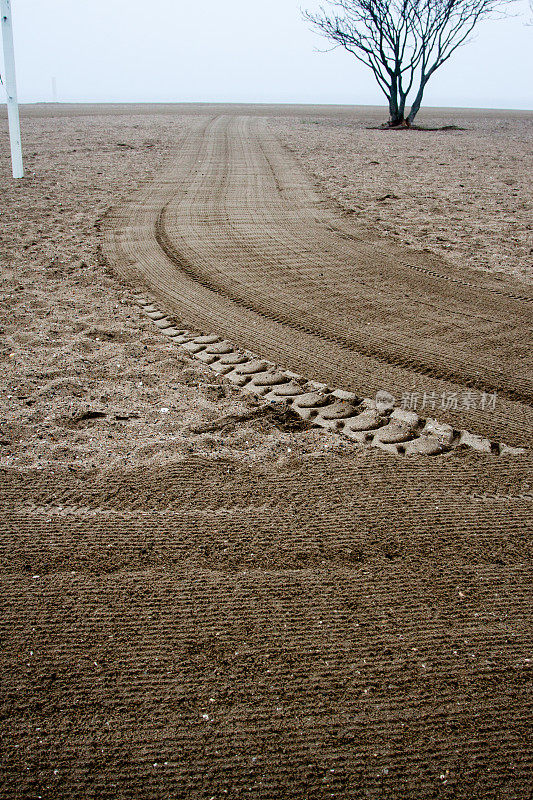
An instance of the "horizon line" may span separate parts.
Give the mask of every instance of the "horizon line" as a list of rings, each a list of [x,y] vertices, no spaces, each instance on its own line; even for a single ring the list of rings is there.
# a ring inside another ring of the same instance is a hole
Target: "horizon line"
[[[387,109],[386,104],[372,103],[326,102],[278,101],[200,100],[189,101],[169,100],[39,100],[35,101],[19,101],[19,106],[47,106],[88,105],[99,106],[106,105],[137,106],[141,105],[152,106],[257,106],[261,107],[274,106],[288,106],[338,108],[352,108]],[[533,112],[533,108],[518,107],[450,105],[443,104],[441,105],[423,105],[419,112],[443,109],[451,110],[502,111],[514,111]],[[7,107],[6,101],[2,101],[1,105]]]

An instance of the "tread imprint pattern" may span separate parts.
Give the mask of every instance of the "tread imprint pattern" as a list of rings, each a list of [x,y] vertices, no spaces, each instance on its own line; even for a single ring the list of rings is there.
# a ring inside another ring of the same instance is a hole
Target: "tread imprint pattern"
[[[332,430],[357,442],[381,449],[395,455],[438,455],[461,446],[482,452],[500,455],[519,455],[526,452],[525,448],[512,447],[463,430],[458,431],[431,418],[426,419],[413,412],[397,408],[382,410],[377,408],[376,401],[340,389],[332,390],[326,385],[307,380],[287,370],[252,353],[240,350],[216,334],[201,334],[179,331],[170,324],[162,331],[185,352],[206,364],[216,373],[266,402],[287,404],[300,416],[314,425]],[[160,320],[155,310],[156,306],[144,297],[136,297],[132,299],[157,326]],[[167,319],[162,311],[160,316]]]

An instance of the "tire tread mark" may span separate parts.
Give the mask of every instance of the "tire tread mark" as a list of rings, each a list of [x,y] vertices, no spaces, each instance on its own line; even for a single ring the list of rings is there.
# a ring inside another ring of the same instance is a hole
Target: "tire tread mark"
[[[529,303],[533,303],[533,296],[529,295],[522,295],[504,291],[495,287],[486,286],[459,278],[452,277],[421,266],[412,264],[406,261],[402,260],[401,265],[408,268],[430,276],[437,279],[454,283],[478,290],[485,291],[516,301]],[[279,145],[296,164],[308,174],[318,192],[323,195],[325,190],[319,183],[314,175],[310,175],[305,165],[299,159],[292,149],[278,139]],[[348,240],[359,242],[360,237],[331,222],[328,226],[329,230]],[[334,206],[343,214],[348,214],[351,210],[332,198],[328,198],[327,205]],[[269,159],[268,159],[271,170],[274,171]],[[279,180],[275,180],[279,185]]]
[[[161,209],[157,215],[154,226],[156,241],[165,255],[191,279],[220,296],[267,319],[305,333],[314,335],[324,340],[336,343],[350,351],[362,354],[382,363],[412,369],[420,374],[447,380],[451,379],[463,385],[481,390],[496,391],[507,399],[519,401],[533,406],[533,395],[529,392],[516,388],[508,387],[502,388],[501,384],[486,379],[480,380],[472,377],[465,381],[465,375],[458,375],[456,371],[417,361],[411,358],[403,358],[389,354],[385,354],[376,347],[360,342],[356,343],[339,334],[327,333],[316,326],[305,325],[287,315],[271,311],[243,297],[202,272],[180,253],[166,232],[165,225],[166,210],[173,200],[169,200]]]

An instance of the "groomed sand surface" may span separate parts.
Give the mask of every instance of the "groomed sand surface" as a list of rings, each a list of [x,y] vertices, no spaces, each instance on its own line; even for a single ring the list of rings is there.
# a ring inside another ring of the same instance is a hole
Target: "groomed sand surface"
[[[41,106],[22,109],[27,178],[14,184],[9,177],[6,120],[0,135],[1,214],[0,577],[3,706],[1,798],[244,798],[497,799],[520,800],[530,795],[532,758],[528,743],[530,656],[531,455],[513,458],[460,449],[437,459],[399,458],[359,447],[329,431],[288,428],[281,417],[249,416],[257,406],[174,347],[131,301],[132,287],[121,282],[103,256],[104,230],[142,190],[157,200],[161,176],[183,159],[182,143],[200,126],[221,116],[269,117],[264,125],[315,181],[323,205],[364,235],[431,249],[428,258],[497,273],[521,295],[530,292],[527,228],[532,115],[500,112],[426,111],[421,124],[463,126],[466,131],[388,133],[370,129],[386,116],[383,110],[312,107]],[[478,423],[522,437],[531,406],[510,398],[492,419]],[[524,340],[505,356],[528,369]],[[180,217],[169,228],[178,242]],[[206,203],[213,192],[206,170]]]
[[[10,181],[5,126],[2,171],[2,285],[3,345],[6,358],[2,397],[3,440],[0,463],[12,466],[61,462],[111,465],[192,447],[204,453],[236,447],[237,455],[253,460],[264,453],[311,453],[337,444],[311,431],[294,440],[275,430],[265,436],[257,422],[235,436],[190,435],[189,427],[220,413],[243,413],[242,401],[195,365],[176,363],[176,354],[124,299],[125,293],[99,261],[99,221],[109,208],[178,155],[179,142],[199,117],[216,117],[225,107],[164,107],[155,114],[150,106],[133,107],[35,106],[22,110],[27,177],[20,183]],[[428,126],[459,125],[467,131],[390,133],[367,129],[383,120],[383,109],[253,107],[251,114],[279,114],[271,119],[271,128],[313,174],[326,194],[352,211],[358,225],[437,252],[446,249],[446,258],[466,266],[504,270],[526,279],[531,261],[527,224],[530,184],[531,115],[522,113],[446,111],[422,114],[420,122]],[[106,414],[106,423],[78,419],[90,411]],[[250,107],[234,107],[232,113],[250,113]],[[377,199],[392,194],[398,198]]]
[[[533,280],[533,239],[531,226],[533,189],[533,114],[526,112],[469,111],[461,109],[428,109],[418,114],[417,125],[429,128],[456,126],[459,130],[389,132],[369,129],[382,123],[383,112],[360,112],[348,116],[294,118],[273,123],[272,128],[313,174],[319,186],[353,215],[357,224],[388,234],[406,245],[430,249],[450,262],[477,269],[510,274],[524,281]]]
[[[2,440],[0,464],[7,466],[43,466],[50,463],[107,466],[153,461],[189,452],[229,454],[249,460],[307,453],[330,447],[344,449],[352,447],[310,430],[297,439],[260,421],[222,433],[193,434],[190,429],[226,414],[245,414],[251,409],[241,396],[195,363],[186,362],[131,303],[122,302],[129,294],[106,269],[99,254],[99,221],[106,211],[178,154],[178,144],[198,115],[168,114],[81,114],[77,107],[73,116],[41,116],[50,110],[39,108],[23,111],[26,176],[20,183],[10,181],[6,130],[2,166],[2,338],[3,382],[1,397]],[[93,419],[83,416],[92,413],[104,415]]]

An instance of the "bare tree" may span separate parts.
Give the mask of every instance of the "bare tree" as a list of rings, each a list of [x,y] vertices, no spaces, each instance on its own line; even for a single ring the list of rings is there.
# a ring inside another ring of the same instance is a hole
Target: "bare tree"
[[[410,126],[419,111],[427,83],[436,70],[447,61],[456,49],[466,41],[477,22],[513,0],[327,0],[334,10],[329,14],[322,8],[319,14],[304,12],[304,16],[328,38],[354,55],[357,59],[370,68],[388,101],[390,115],[389,126]],[[414,95],[409,112],[406,117],[406,105],[410,95]]]

